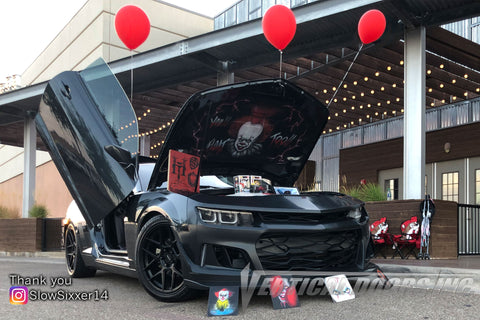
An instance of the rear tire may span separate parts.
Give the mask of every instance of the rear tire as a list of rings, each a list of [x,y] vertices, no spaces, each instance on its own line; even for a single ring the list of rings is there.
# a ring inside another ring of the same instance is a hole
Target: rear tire
[[[92,268],[86,266],[82,258],[79,244],[77,234],[73,225],[70,223],[67,228],[65,232],[65,252],[67,271],[70,276],[74,278],[92,277],[96,274],[96,269]]]
[[[196,291],[186,286],[183,278],[180,254],[176,240],[171,229],[170,223],[161,216],[154,217],[145,224],[138,235],[136,247],[136,267],[139,279],[147,292],[156,299],[166,302],[175,302],[187,300],[194,296]]]

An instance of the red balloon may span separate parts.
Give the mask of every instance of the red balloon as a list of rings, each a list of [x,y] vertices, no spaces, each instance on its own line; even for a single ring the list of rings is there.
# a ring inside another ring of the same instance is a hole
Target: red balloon
[[[130,50],[134,50],[146,40],[150,32],[150,22],[148,17],[142,9],[133,5],[127,5],[121,8],[120,8],[115,17],[115,28],[118,35],[121,40]]]
[[[385,30],[386,26],[386,20],[384,14],[378,10],[374,9],[370,10],[363,14],[359,21],[358,26],[358,33],[361,40],[363,44],[368,44],[373,42],[379,39],[383,34]]]
[[[266,38],[273,46],[279,50],[285,49],[295,35],[296,29],[296,20],[294,14],[288,7],[281,5],[274,5],[267,10],[263,17],[262,24],[263,31]]]

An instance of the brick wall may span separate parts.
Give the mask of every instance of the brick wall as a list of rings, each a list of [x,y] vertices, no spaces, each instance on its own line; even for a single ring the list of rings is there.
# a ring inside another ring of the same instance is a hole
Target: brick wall
[[[46,230],[45,234],[44,243],[45,250],[60,250],[62,245],[62,232],[61,219],[46,219],[28,218],[26,219],[0,219],[0,251],[13,252],[34,252],[42,250],[42,238],[43,230]]]

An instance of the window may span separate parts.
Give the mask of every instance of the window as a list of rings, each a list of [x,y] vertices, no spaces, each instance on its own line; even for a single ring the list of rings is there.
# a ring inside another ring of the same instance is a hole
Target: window
[[[442,173],[442,200],[453,201],[458,202],[458,189],[459,185],[458,180],[458,172],[450,172],[446,173]]]
[[[248,21],[248,5],[247,1],[241,1],[243,2],[239,2],[236,7],[237,9],[237,23],[240,23]]]
[[[476,169],[475,172],[475,204],[480,205],[480,169]]]
[[[385,187],[384,189],[387,194],[387,200],[398,200],[398,180],[400,179],[396,178],[398,179],[391,179],[385,180]]]
[[[261,8],[262,6],[261,0],[250,0],[249,5],[249,20],[254,20],[252,19],[260,18],[262,14]]]
[[[237,24],[236,15],[236,7],[231,7],[225,14],[225,27],[228,27]]]
[[[293,8],[307,4],[307,0],[292,0],[291,3],[291,7]]]

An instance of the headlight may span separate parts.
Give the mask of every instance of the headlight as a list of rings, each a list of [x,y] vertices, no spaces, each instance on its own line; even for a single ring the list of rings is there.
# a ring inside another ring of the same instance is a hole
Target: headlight
[[[197,208],[201,220],[206,223],[216,223],[232,225],[251,225],[253,220],[251,212],[223,210],[198,207]]]
[[[216,212],[209,210],[201,210],[199,209],[200,216],[203,222],[215,223],[217,220],[217,216]]]
[[[350,218],[358,221],[362,218],[363,214],[362,209],[361,207],[351,210],[347,215],[347,218]]]

